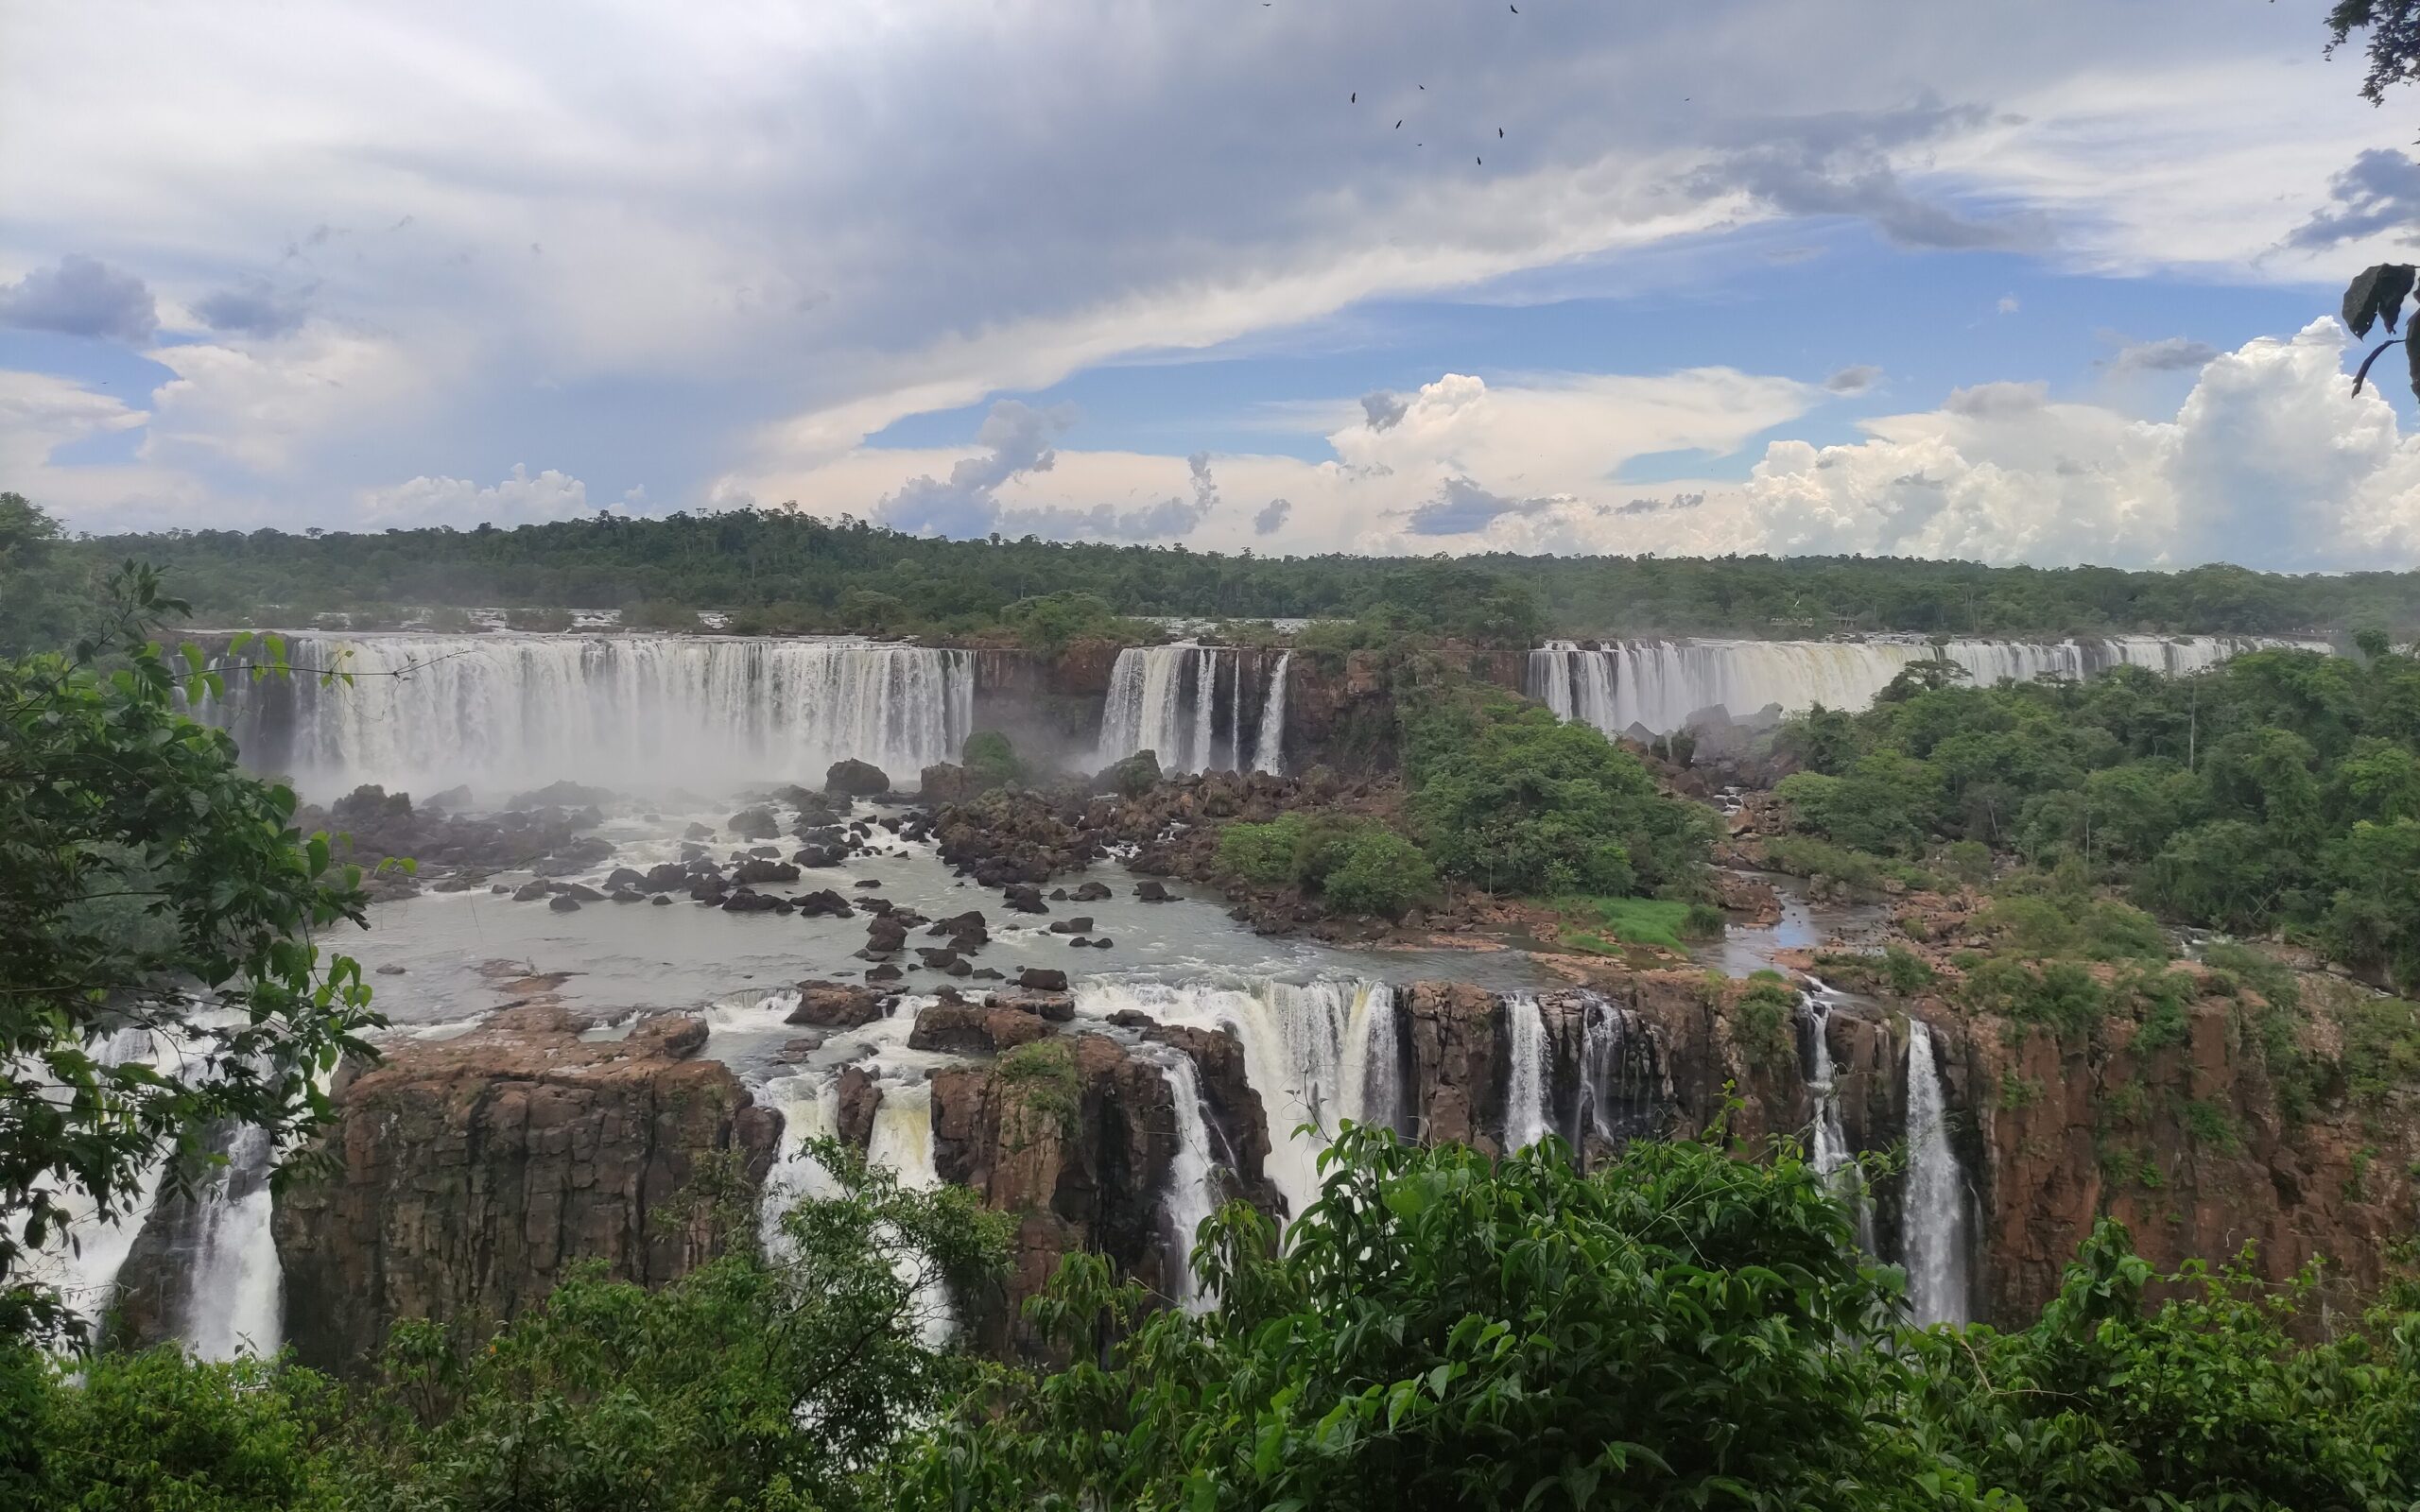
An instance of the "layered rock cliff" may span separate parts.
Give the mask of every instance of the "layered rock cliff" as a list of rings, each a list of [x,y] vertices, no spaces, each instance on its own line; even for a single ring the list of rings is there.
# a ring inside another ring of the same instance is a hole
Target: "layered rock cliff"
[[[691,1057],[706,1038],[703,1023],[683,1016],[646,1020],[621,1040],[582,1040],[579,1022],[558,1006],[510,1008],[475,1032],[452,1040],[406,1043],[337,1091],[337,1121],[324,1138],[332,1174],[292,1186],[278,1199],[272,1228],[285,1276],[288,1340],[304,1364],[334,1371],[358,1370],[396,1318],[509,1317],[547,1293],[576,1261],[602,1260],[613,1275],[655,1285],[672,1280],[721,1250],[735,1211],[748,1209],[778,1143],[779,1117],[756,1107],[728,1066]],[[735,1204],[717,1207],[700,1177],[725,1164]]]

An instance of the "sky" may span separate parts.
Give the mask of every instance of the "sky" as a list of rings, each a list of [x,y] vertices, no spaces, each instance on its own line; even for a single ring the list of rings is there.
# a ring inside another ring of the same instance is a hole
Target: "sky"
[[[2353,271],[2413,255],[2420,95],[2361,102],[2358,54],[2323,59],[2325,0],[1047,0],[520,1],[21,0],[0,9],[0,479],[80,530],[504,525],[582,515],[786,507],[963,538],[997,533],[1260,552],[1886,553],[2040,563],[2338,570],[2420,565],[2420,445],[2399,352],[2357,398],[2335,308]]]

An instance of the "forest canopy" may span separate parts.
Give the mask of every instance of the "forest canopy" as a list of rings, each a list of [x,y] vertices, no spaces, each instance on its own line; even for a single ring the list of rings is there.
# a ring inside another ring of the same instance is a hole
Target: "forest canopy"
[[[1012,622],[1016,606],[1054,593],[1088,594],[1113,614],[1236,619],[1378,617],[1394,629],[1433,630],[1512,644],[1540,635],[1737,634],[1789,638],[1881,630],[1946,635],[2090,634],[2129,632],[2277,634],[2420,627],[2420,573],[2283,576],[2216,564],[2175,573],[1862,558],[1472,557],[1409,558],[1337,555],[1276,558],[1038,540],[946,541],[776,509],[639,519],[610,515],[512,528],[389,530],[372,534],[213,530],[45,541],[38,558],[15,567],[25,591],[66,592],[105,565],[134,558],[159,565],[207,622],[293,625],[316,612],[519,607],[624,610],[632,622],[675,627],[703,609],[739,614],[735,628],[967,634]]]

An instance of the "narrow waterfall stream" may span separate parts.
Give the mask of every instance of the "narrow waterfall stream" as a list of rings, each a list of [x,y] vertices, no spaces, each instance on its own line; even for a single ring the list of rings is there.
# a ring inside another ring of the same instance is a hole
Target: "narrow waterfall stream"
[[[926,1191],[942,1184],[935,1165],[932,1126],[932,1090],[929,1082],[920,1079],[909,1082],[885,1080],[866,1155],[870,1162],[893,1171],[904,1187]],[[956,1312],[945,1283],[932,1278],[918,1289],[912,1305],[919,1332],[928,1345],[939,1348],[956,1332]],[[911,1255],[900,1254],[894,1263],[904,1280],[918,1263]]]
[[[1508,1153],[1538,1143],[1553,1130],[1547,1104],[1551,1069],[1541,1005],[1533,995],[1516,992],[1504,998],[1509,1071],[1504,1118],[1503,1144]]]
[[[1151,1057],[1161,1068],[1167,1081],[1175,1116],[1176,1147],[1164,1201],[1170,1248],[1169,1275],[1179,1302],[1190,1311],[1203,1311],[1216,1300],[1212,1293],[1201,1284],[1189,1261],[1201,1227],[1217,1209],[1220,1192],[1198,1069],[1189,1055],[1165,1046],[1153,1046]]]
[[[224,1362],[245,1351],[263,1356],[275,1355],[283,1341],[283,1274],[271,1229],[270,1173],[274,1152],[266,1132],[249,1125],[233,1133],[226,1165],[198,1196],[198,1221],[188,1291],[179,1311],[178,1335],[199,1358]]]
[[[1922,1020],[1910,1018],[1907,1070],[1909,1163],[1904,1202],[1902,1251],[1908,1278],[1910,1314],[1917,1324],[1963,1323],[1970,1317],[1969,1243],[1964,1175],[1949,1137],[1945,1090],[1934,1057],[1931,1031]]]
[[[1803,998],[1810,1027],[1806,1084],[1817,1108],[1810,1154],[1817,1172],[1826,1177],[1849,1211],[1860,1248],[1870,1255],[1876,1251],[1873,1212],[1843,1128],[1827,1031],[1831,1002],[1830,988],[1820,987]]]
[[[1253,764],[1254,770],[1275,774],[1284,772],[1284,743],[1286,725],[1288,680],[1291,653],[1288,650],[1280,653],[1270,676],[1270,683],[1262,702],[1260,736]]]

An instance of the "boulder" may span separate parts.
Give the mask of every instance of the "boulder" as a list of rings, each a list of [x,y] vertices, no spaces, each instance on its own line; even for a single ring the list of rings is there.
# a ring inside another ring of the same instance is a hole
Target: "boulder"
[[[801,874],[796,866],[770,859],[752,856],[739,864],[731,874],[734,881],[743,885],[796,882]]]
[[[566,894],[558,894],[549,901],[549,910],[559,913],[565,913],[579,911],[582,905],[579,901]]]
[[[1094,921],[1090,916],[1079,916],[1061,920],[1055,920],[1048,927],[1050,933],[1064,935],[1087,934],[1094,928]]]
[[[1043,914],[1048,911],[1037,886],[1032,885],[1011,885],[1004,888],[1004,902],[1011,910],[1031,914]]]
[[[1078,902],[1106,901],[1114,895],[1113,890],[1108,885],[1098,880],[1086,880],[1076,886],[1069,894],[1070,899]]]
[[[796,900],[800,911],[804,917],[815,918],[822,917],[842,918],[853,917],[855,911],[848,899],[830,889],[821,889],[802,896]]]
[[[1066,992],[1069,986],[1067,974],[1063,970],[1028,967],[1019,972],[1017,980],[1019,986],[1029,990],[1057,993]]]
[[[1157,903],[1175,901],[1174,895],[1170,894],[1163,884],[1155,879],[1148,879],[1136,884],[1133,895],[1142,902]]]
[[[884,996],[871,988],[821,980],[811,980],[799,983],[800,1005],[786,1017],[786,1023],[828,1028],[850,1029],[860,1027],[885,1016]]]
[[[772,807],[760,804],[733,815],[727,822],[727,827],[735,833],[745,839],[767,839],[777,835],[781,831]]]
[[[1038,1016],[1011,1009],[982,1006],[959,1002],[940,1002],[920,1009],[908,1040],[909,1048],[931,1053],[968,1056],[995,1055],[1046,1037],[1053,1031]]]
[[[647,880],[645,875],[628,867],[616,867],[607,877],[604,884],[605,889],[610,892],[625,889],[638,889],[645,886]]]
[[[513,902],[528,902],[537,901],[547,897],[552,890],[548,884],[543,881],[531,881],[511,893],[511,897]]]
[[[854,758],[834,763],[827,770],[824,784],[826,792],[856,797],[869,797],[888,792],[890,786],[890,780],[878,766]]]
[[[781,901],[769,895],[758,894],[748,888],[742,887],[723,899],[720,905],[724,911],[738,913],[770,913],[782,906]]]

